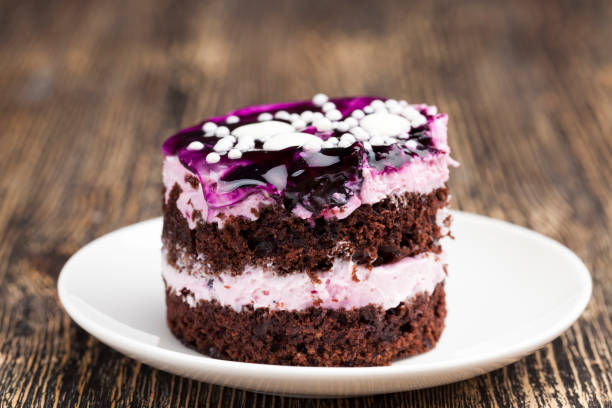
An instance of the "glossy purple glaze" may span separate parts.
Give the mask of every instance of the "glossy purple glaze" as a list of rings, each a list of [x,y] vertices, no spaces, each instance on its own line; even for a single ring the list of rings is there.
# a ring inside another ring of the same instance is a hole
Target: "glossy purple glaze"
[[[162,149],[164,156],[176,155],[184,166],[199,176],[203,186],[204,195],[209,206],[218,208],[236,203],[252,193],[264,190],[284,204],[291,211],[298,203],[315,215],[325,209],[344,205],[360,188],[362,182],[361,171],[366,164],[380,172],[395,171],[414,158],[444,153],[435,147],[429,125],[435,117],[428,114],[425,108],[419,110],[427,119],[427,124],[410,131],[410,139],[416,142],[416,148],[410,148],[401,143],[384,146],[374,146],[370,151],[360,142],[355,142],[351,147],[321,149],[320,154],[338,159],[335,163],[324,167],[310,167],[304,157],[309,153],[296,146],[277,151],[265,151],[258,145],[259,150],[245,151],[240,159],[231,159],[223,154],[219,163],[209,164],[205,159],[220,138],[213,136],[203,136],[202,123],[211,122],[228,127],[230,131],[240,126],[257,122],[258,115],[265,112],[273,114],[282,110],[292,113],[300,113],[307,110],[321,112],[310,100],[301,102],[260,105],[239,109],[222,116],[207,119],[196,126],[184,129],[167,140]],[[330,99],[346,119],[355,109],[362,109],[376,99],[386,99],[369,97]],[[261,176],[278,165],[285,165],[288,174],[286,188],[280,191]],[[219,182],[241,185],[230,190],[220,189],[218,184],[208,185],[202,176],[205,171],[225,168]],[[342,131],[318,132],[313,125],[301,131],[314,134],[325,140],[332,136],[341,137]],[[194,141],[200,141],[205,147],[201,150],[188,150],[187,146]],[[241,120],[235,124],[226,124],[225,119],[233,114]]]

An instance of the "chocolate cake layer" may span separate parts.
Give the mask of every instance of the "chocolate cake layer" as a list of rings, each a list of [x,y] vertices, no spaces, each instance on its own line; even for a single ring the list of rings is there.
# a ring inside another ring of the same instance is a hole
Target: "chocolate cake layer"
[[[280,204],[265,207],[260,210],[256,220],[249,220],[243,217],[229,217],[221,229],[214,223],[198,222],[195,230],[191,230],[183,215],[178,209],[176,203],[181,191],[179,186],[175,185],[164,208],[164,220],[163,239],[170,265],[175,265],[179,256],[203,260],[208,272],[212,274],[228,271],[240,275],[246,265],[268,266],[280,273],[329,270],[335,258],[351,258],[358,265],[376,266],[394,262],[402,258],[426,252],[440,253],[439,240],[443,236],[436,219],[438,211],[448,204],[448,190],[445,186],[428,194],[406,193],[398,197],[388,198],[371,205],[362,205],[343,220],[318,218],[314,222],[295,217]]]
[[[166,296],[168,324],[174,335],[187,345],[211,357],[244,362],[304,366],[370,366],[387,365],[396,359],[421,353],[434,347],[442,333],[446,312],[444,283],[439,283],[431,295],[422,294],[394,308],[385,310],[379,306],[371,305],[359,308],[333,310],[314,307],[301,311],[274,311],[245,307],[239,312],[214,302],[202,301],[193,309],[179,296],[168,290]]]

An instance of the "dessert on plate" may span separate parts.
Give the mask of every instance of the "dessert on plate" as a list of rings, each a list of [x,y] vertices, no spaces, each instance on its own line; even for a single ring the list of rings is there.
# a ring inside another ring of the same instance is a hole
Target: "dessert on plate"
[[[446,311],[444,285],[448,267],[440,239],[450,235],[449,192],[446,184],[452,160],[447,142],[447,115],[426,104],[412,105],[402,100],[362,97],[331,99],[320,93],[308,101],[247,107],[205,121],[171,136],[163,145],[163,222],[162,275],[165,282],[168,326],[175,336],[189,346],[211,357],[254,363],[313,366],[363,366],[386,365],[399,358],[422,353],[434,347],[443,330]]]

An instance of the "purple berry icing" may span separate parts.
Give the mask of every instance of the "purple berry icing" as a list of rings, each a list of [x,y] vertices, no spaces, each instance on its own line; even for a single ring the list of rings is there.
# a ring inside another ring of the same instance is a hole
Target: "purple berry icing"
[[[366,147],[363,142],[357,141],[348,147],[323,148],[318,152],[306,152],[302,147],[291,147],[277,151],[263,151],[261,142],[257,142],[253,150],[243,152],[240,159],[232,159],[223,154],[217,163],[207,163],[206,157],[221,138],[214,136],[205,136],[202,127],[203,123],[212,122],[229,128],[230,132],[237,127],[258,122],[258,116],[263,113],[274,114],[280,110],[298,114],[305,111],[322,112],[321,108],[308,101],[299,102],[261,105],[242,108],[222,116],[210,118],[195,126],[184,129],[171,137],[163,144],[162,152],[166,156],[176,155],[184,166],[199,176],[207,203],[211,207],[221,207],[231,205],[253,193],[265,190],[290,210],[300,204],[315,215],[327,208],[342,206],[359,191],[362,181],[361,171],[365,164],[383,173],[395,171],[415,158],[442,153],[434,144],[431,133],[430,124],[435,117],[424,108],[418,111],[428,120],[422,126],[410,129],[409,138],[390,145]],[[361,97],[331,99],[344,118],[350,117],[353,111],[364,108],[377,98],[385,102],[385,98]],[[281,191],[263,177],[269,170],[283,164],[287,171],[286,187]],[[314,134],[325,141],[333,136],[340,138],[343,133],[337,130],[319,132],[313,125],[299,132]],[[218,183],[209,186],[201,176],[206,170],[225,169]],[[307,154],[318,154],[331,164],[313,167],[304,159]],[[195,141],[201,142],[204,146],[202,150],[188,150],[186,146]],[[232,115],[239,117],[239,123],[227,124],[226,118]],[[405,144],[407,140],[413,141],[410,147]]]

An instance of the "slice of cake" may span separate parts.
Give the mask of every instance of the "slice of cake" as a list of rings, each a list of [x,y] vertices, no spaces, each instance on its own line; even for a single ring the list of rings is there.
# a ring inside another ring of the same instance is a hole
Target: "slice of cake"
[[[450,234],[449,193],[446,185],[452,161],[447,142],[447,116],[430,105],[410,105],[405,101],[365,97],[330,99],[319,93],[311,101],[248,107],[206,120],[171,137],[164,144],[163,264],[162,273],[166,288],[167,318],[170,329],[184,343],[209,356],[237,361],[288,365],[341,366],[387,365],[397,358],[418,354],[434,347],[444,328],[446,260],[439,240]]]

